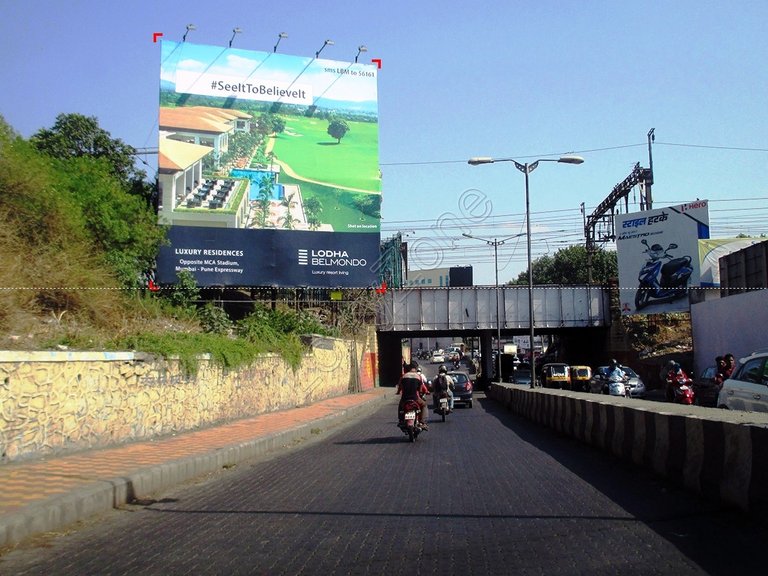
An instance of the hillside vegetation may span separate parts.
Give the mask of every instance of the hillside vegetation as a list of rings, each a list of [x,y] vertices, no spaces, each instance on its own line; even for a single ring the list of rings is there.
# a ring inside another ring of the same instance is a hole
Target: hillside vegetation
[[[255,313],[235,324],[219,307],[202,302],[191,277],[181,278],[180,285],[154,293],[146,291],[144,279],[166,234],[157,224],[150,186],[142,181],[143,174],[134,170],[131,149],[99,128],[95,119],[76,115],[61,115],[52,129],[40,131],[29,140],[21,139],[0,116],[0,322],[0,350],[65,349],[135,349],[166,356],[179,355],[188,369],[195,370],[194,356],[208,352],[223,365],[231,366],[246,363],[262,352],[279,352],[295,367],[301,360],[302,348],[299,333],[329,333],[321,324],[309,314],[255,307]]]

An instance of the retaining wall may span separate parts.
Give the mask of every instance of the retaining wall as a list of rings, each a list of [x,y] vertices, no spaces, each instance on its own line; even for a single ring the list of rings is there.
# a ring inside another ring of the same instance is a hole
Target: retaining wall
[[[768,510],[768,414],[740,413],[695,406],[690,407],[566,391],[522,388],[518,386],[494,383],[487,392],[488,396],[503,404],[514,413],[604,450],[618,457],[649,469],[696,493],[732,504],[745,510]]]
[[[161,359],[135,352],[0,352],[0,463],[162,436],[265,413],[300,406],[328,398],[373,387],[376,373],[375,337],[362,344],[339,339],[312,337],[309,351],[295,372],[277,355],[266,355],[253,364],[236,370],[225,370],[204,357],[200,358],[198,371],[193,377],[184,374],[178,361]]]

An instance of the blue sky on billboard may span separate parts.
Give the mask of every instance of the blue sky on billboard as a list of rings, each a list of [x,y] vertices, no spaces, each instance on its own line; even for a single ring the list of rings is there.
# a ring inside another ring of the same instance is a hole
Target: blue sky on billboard
[[[276,53],[199,45],[191,43],[162,42],[161,81],[175,83],[178,72],[189,72],[198,78],[202,75],[214,76],[229,75],[239,79],[255,78],[288,86],[308,86],[316,97],[322,95],[323,102],[337,100],[366,103],[372,111],[376,111],[376,66],[371,64],[348,64],[326,59],[302,58]],[[360,78],[345,74],[337,75],[337,79],[329,85],[327,67],[336,70],[340,64],[351,71],[365,69],[371,76],[371,82],[359,82]]]
[[[57,113],[75,112],[95,116],[106,130],[137,148],[154,148],[158,141],[158,74],[161,42],[153,42],[154,35],[179,43],[192,22],[186,43],[220,46],[223,65],[256,65],[237,51],[242,49],[270,53],[284,31],[275,53],[311,58],[323,47],[319,60],[374,65],[373,59],[382,60],[376,83],[382,187],[382,239],[401,231],[409,242],[435,243],[443,266],[474,265],[476,283],[493,284],[493,249],[461,235],[468,227],[475,236],[501,238],[524,232],[524,177],[509,163],[470,167],[466,161],[473,156],[512,157],[523,162],[572,152],[586,158],[581,166],[544,163],[530,177],[534,258],[584,241],[582,202],[588,215],[636,165],[649,166],[647,132],[653,127],[654,209],[707,198],[712,238],[768,234],[768,124],[763,95],[768,94],[767,37],[768,3],[738,0],[724,10],[722,4],[690,0],[629,3],[603,0],[575,3],[547,0],[466,4],[447,0],[327,1],[285,0],[273,6],[234,0],[221,7],[201,0],[115,3],[94,0],[5,2],[0,23],[0,72],[5,80],[0,96],[0,114],[24,137],[53,124]],[[500,281],[515,277],[526,267],[525,237],[499,246]],[[465,190],[481,190],[492,208],[482,222],[464,220],[460,203]],[[153,177],[158,157],[146,155],[143,166]],[[637,210],[637,193],[628,196],[628,211]]]

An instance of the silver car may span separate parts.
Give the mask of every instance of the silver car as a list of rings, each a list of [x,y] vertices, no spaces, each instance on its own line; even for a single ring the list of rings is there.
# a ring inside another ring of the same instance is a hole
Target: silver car
[[[730,377],[724,382],[719,394],[717,402],[718,407],[737,410],[760,412],[768,412],[768,352],[760,352],[741,359],[738,366]]]

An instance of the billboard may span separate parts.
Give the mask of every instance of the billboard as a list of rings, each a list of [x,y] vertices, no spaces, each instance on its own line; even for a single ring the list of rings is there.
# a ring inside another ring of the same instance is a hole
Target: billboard
[[[190,270],[200,286],[223,285],[297,287],[364,287],[376,284],[380,237],[381,182],[378,159],[377,67],[370,65],[231,48],[164,41],[162,45],[159,121],[159,178],[161,194],[160,222],[169,225],[170,245],[160,249],[157,274],[160,283],[174,283],[180,270]]]
[[[408,273],[408,277],[404,283],[404,287],[465,287],[473,285],[473,271],[472,266],[465,266],[461,267],[437,268],[425,270],[413,270]]]
[[[730,238],[728,239],[715,239],[701,240],[699,243],[699,257],[701,265],[701,287],[720,287],[720,258],[753,245],[762,242],[763,238]]]
[[[622,314],[650,314],[689,311],[688,288],[700,285],[699,239],[709,238],[708,201],[697,201],[665,208],[615,216],[614,223],[617,235],[616,242],[619,272],[620,304]]]

